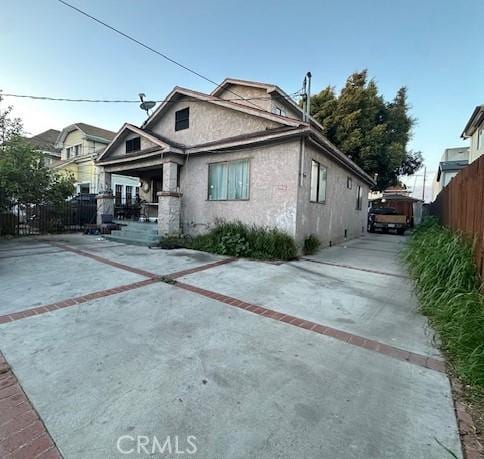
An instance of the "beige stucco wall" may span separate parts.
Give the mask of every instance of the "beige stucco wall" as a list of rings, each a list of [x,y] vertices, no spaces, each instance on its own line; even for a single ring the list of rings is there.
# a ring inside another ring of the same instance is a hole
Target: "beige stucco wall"
[[[190,146],[202,143],[214,141],[242,134],[246,134],[280,126],[280,124],[254,116],[243,113],[230,109],[202,102],[192,102],[184,98],[170,106],[160,120],[151,128],[154,132],[178,143]],[[189,124],[189,128],[175,132],[175,111],[190,107]]]
[[[368,199],[369,187],[350,172],[331,160],[313,146],[306,144],[304,159],[304,167],[303,186],[299,189],[298,200],[297,227],[297,237],[300,244],[309,234],[315,234],[324,246],[344,241],[344,232],[346,228],[348,239],[358,237],[366,232]],[[326,203],[310,203],[311,163],[313,159],[327,167],[327,178]],[[363,197],[361,210],[356,210],[357,184],[362,187]],[[347,176],[352,177],[352,189],[347,188]]]
[[[199,156],[191,155],[181,171],[182,211],[182,225],[184,232],[191,234],[198,234],[206,231],[213,226],[217,218],[224,219],[228,221],[239,220],[248,224],[254,224],[280,228],[295,237],[296,223],[297,177],[299,141],[293,141],[283,144],[264,146],[233,153],[204,154]],[[243,201],[207,201],[208,181],[208,165],[213,162],[242,159],[249,158],[249,200]]]

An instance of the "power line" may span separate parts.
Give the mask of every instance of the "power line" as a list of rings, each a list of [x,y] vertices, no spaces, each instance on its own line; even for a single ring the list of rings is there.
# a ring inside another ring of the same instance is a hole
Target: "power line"
[[[36,100],[56,101],[65,102],[74,102],[97,103],[139,103],[141,100],[129,99],[101,99],[79,98],[80,99],[72,98],[55,97],[47,96],[39,96],[22,94],[4,93],[0,91],[0,96],[4,97],[25,98]],[[237,98],[229,98],[225,99],[221,98],[217,98],[218,100],[231,102],[245,100],[243,101],[258,100],[270,100],[272,96],[260,96],[258,97],[252,97],[243,99]],[[279,94],[273,96],[283,99],[291,100],[299,94],[297,91],[291,94],[286,96]],[[192,98],[186,98],[187,101],[200,103],[211,102],[211,100],[203,100]],[[166,99],[154,100],[158,103],[174,103],[179,102]]]
[[[57,1],[79,13],[100,24],[118,34],[131,41],[156,54],[172,63],[214,85],[218,88],[222,86],[209,78],[181,63],[161,52],[144,43],[114,27],[78,8],[70,4],[63,0],[57,0]],[[240,99],[244,100],[248,100],[228,88],[227,90],[235,95]],[[252,103],[255,106],[260,109],[257,105]]]

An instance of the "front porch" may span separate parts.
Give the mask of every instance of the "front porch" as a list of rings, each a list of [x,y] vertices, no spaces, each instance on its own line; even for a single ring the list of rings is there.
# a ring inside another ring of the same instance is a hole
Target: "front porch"
[[[110,218],[123,225],[129,224],[129,229],[125,234],[135,233],[140,224],[156,224],[157,236],[178,235],[181,231],[180,215],[181,211],[180,170],[184,160],[181,155],[164,153],[160,150],[154,150],[147,156],[140,154],[130,157],[111,159],[97,163],[100,170],[100,192],[97,198],[98,224],[101,224]],[[139,178],[140,182],[139,192],[123,197],[112,185],[112,174],[124,175]],[[154,233],[150,230],[150,236]]]

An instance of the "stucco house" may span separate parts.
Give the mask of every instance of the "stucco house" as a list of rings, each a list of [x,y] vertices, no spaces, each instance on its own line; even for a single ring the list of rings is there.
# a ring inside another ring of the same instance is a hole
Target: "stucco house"
[[[314,234],[326,245],[359,236],[366,231],[368,190],[375,183],[369,176],[323,136],[321,126],[313,120],[306,121],[303,111],[285,92],[275,85],[227,78],[210,95],[176,86],[141,127],[125,123],[98,159],[96,164],[101,170],[101,188],[107,191],[98,196],[98,217],[112,211],[112,173],[139,177],[141,184],[140,196],[152,218],[157,218],[158,235],[178,233],[195,235],[208,231],[218,219],[239,220],[246,223],[276,227],[292,235],[300,245],[309,234]]]
[[[99,170],[95,163],[95,159],[100,155],[115,136],[115,132],[84,123],[80,122],[68,126],[64,128],[58,133],[55,144],[56,151],[60,152],[59,159],[53,166],[54,170],[70,172],[74,176],[75,180],[76,193],[85,194],[92,193],[96,194],[99,190]],[[125,198],[128,193],[134,197],[136,194],[136,189],[139,185],[139,180],[135,177],[128,177],[124,176],[113,176],[113,184],[114,188],[120,197]]]
[[[484,105],[478,105],[474,110],[470,118],[467,123],[461,136],[464,139],[470,139],[469,156],[469,164],[484,154]]]

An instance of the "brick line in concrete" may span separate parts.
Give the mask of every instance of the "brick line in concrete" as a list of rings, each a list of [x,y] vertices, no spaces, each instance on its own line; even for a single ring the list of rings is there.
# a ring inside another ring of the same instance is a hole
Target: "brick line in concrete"
[[[245,302],[235,298],[212,291],[203,289],[183,282],[175,281],[174,285],[180,288],[249,312],[316,333],[331,337],[355,346],[359,347],[422,367],[444,373],[446,373],[445,362],[437,359],[405,350],[334,328],[286,314],[250,303]]]
[[[1,352],[0,353],[0,457],[7,459],[61,459],[63,458],[41,419],[24,392]]]
[[[202,271],[233,262],[236,258],[227,258],[193,268],[175,272],[167,275],[161,275],[151,274],[151,277],[145,280],[123,285],[108,289],[89,293],[81,296],[68,298],[57,302],[11,313],[0,316],[0,324],[3,324],[23,319],[29,317],[42,314],[88,302],[94,300],[150,285],[163,279],[168,280],[173,280],[180,277]],[[96,256],[96,261],[102,259],[104,263],[109,260]],[[133,272],[128,265],[128,271]]]
[[[306,257],[301,257],[302,260],[314,263],[319,264],[337,267],[359,271],[389,276],[406,279],[410,279],[408,276],[394,273],[390,273],[382,271],[365,268],[354,267],[354,266],[323,261],[311,259]]]
[[[90,293],[84,295],[63,300],[57,302],[20,311],[0,316],[0,324],[16,321],[24,318],[42,314],[88,302],[94,300],[143,287],[157,282],[161,279],[161,275],[156,278],[151,278],[136,282],[108,289]]]

